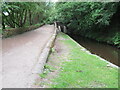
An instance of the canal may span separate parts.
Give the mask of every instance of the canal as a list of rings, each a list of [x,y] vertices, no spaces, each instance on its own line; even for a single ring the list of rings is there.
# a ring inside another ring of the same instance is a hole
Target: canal
[[[71,37],[81,45],[91,52],[93,54],[95,54],[101,57],[114,64],[118,66],[120,66],[119,62],[118,64],[119,58],[118,58],[120,51],[120,49],[117,48],[107,44],[101,43],[98,42],[90,39],[79,36],[77,36],[71,35]]]

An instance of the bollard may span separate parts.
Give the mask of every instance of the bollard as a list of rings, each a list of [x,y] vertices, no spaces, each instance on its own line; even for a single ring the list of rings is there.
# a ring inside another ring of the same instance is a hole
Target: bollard
[[[59,32],[61,32],[61,27],[59,25],[58,28]]]
[[[65,25],[64,28],[64,33],[67,33],[67,30]]]

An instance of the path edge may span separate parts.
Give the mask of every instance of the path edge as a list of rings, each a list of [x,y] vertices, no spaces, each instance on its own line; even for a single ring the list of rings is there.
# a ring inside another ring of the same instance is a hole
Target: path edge
[[[53,47],[57,34],[57,28],[55,26],[54,24],[54,31],[52,35],[48,41],[45,45],[40,54],[39,55],[38,60],[35,66],[32,70],[30,77],[32,77],[31,81],[30,79],[31,83],[27,83],[27,87],[29,88],[33,88],[34,85],[36,81],[36,79],[39,79],[39,75],[43,73],[45,64],[46,64],[48,58],[52,47]]]
[[[54,25],[54,33],[53,34],[45,46],[40,55],[38,59],[38,61],[35,67],[32,71],[33,74],[41,74],[43,72],[44,66],[50,53],[50,51],[54,44],[55,38],[56,40],[57,33],[57,29]]]

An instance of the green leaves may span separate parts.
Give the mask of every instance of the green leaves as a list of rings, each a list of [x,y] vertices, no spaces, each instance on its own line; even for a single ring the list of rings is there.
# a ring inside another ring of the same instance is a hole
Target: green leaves
[[[42,23],[47,21],[49,16],[50,16],[51,12],[50,13],[51,9],[51,5],[49,3],[43,2],[5,2],[3,3],[2,4],[2,23],[4,27],[3,29],[5,29],[6,25],[8,27],[14,28],[27,26],[39,23]]]
[[[82,30],[93,30],[93,26],[94,28],[96,27],[100,29],[101,28],[104,26],[105,26],[109,25],[110,21],[110,19],[116,11],[117,7],[117,3],[109,2],[66,2],[62,3],[59,3],[57,7],[56,6],[57,12],[59,17],[57,19],[62,22],[66,24],[69,24],[67,25],[70,30],[72,28],[74,30],[78,30],[78,32]],[[72,24],[76,23],[75,24],[75,25]]]

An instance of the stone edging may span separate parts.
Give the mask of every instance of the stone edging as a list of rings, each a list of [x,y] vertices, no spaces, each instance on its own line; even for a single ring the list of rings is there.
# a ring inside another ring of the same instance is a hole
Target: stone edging
[[[53,34],[48,42],[42,51],[37,63],[34,70],[31,72],[34,74],[41,74],[43,72],[44,66],[47,60],[48,56],[50,52],[50,50],[52,47],[56,37],[57,33],[56,31],[57,29],[58,28],[54,27],[55,30]]]
[[[2,36],[0,36],[0,37],[5,38],[11,37],[16,35],[24,33],[30,31],[34,30],[44,25],[45,24],[42,24],[37,26],[33,25],[24,27],[14,28],[8,29],[4,29],[6,30],[2,32]]]
[[[53,34],[43,49],[39,57],[36,65],[35,66],[32,70],[30,76],[30,81],[31,82],[27,83],[27,88],[33,88],[34,85],[37,79],[39,79],[39,74],[41,74],[42,73],[44,69],[44,65],[45,65],[50,52],[50,50],[52,47],[56,38],[57,33],[57,29],[54,25],[54,30],[55,30]]]

